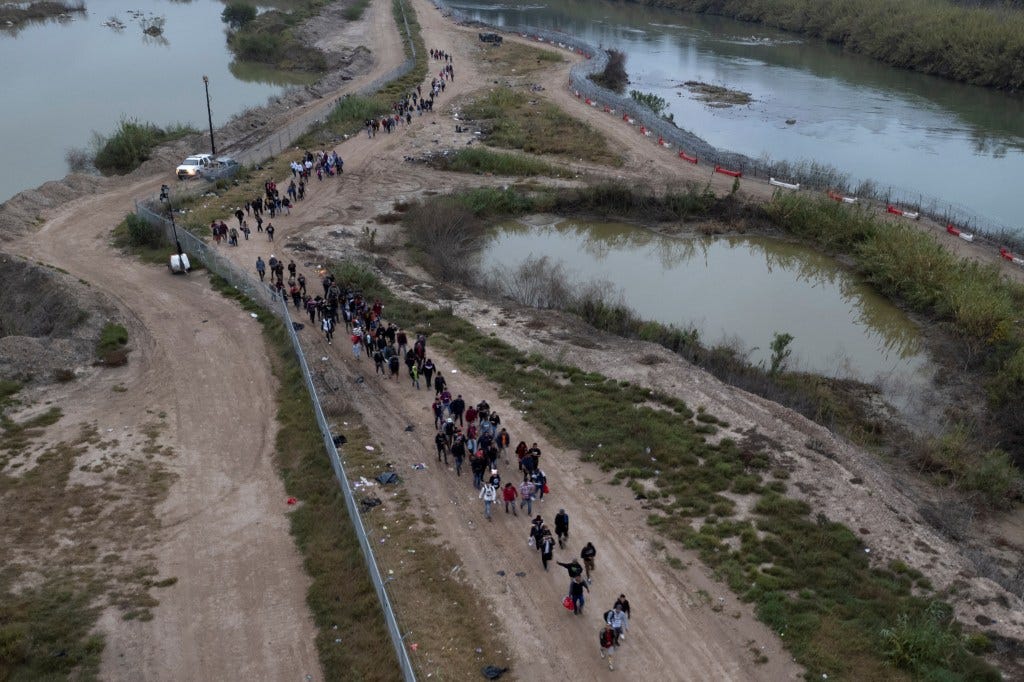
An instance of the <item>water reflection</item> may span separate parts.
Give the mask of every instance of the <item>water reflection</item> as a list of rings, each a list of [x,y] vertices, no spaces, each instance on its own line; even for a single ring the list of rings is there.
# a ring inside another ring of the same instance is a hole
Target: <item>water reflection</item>
[[[621,293],[622,300],[645,318],[684,327],[696,325],[706,343],[737,339],[753,363],[768,361],[768,347],[775,331],[793,334],[793,366],[824,374],[902,386],[908,390],[926,380],[927,367],[916,326],[900,311],[830,258],[797,244],[775,239],[756,237],[669,237],[624,224],[535,217],[498,226],[483,259],[490,268],[513,269],[529,257],[544,255],[564,264],[578,281],[603,281]]]

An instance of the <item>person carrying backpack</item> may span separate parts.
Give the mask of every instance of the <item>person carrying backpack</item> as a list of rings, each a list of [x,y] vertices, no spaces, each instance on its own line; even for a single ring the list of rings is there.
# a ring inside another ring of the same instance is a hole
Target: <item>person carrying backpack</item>
[[[628,628],[628,615],[623,611],[622,606],[618,601],[615,605],[611,611],[604,613],[604,619],[607,624],[611,625],[615,633],[615,641],[616,645],[625,640],[625,632]]]
[[[607,658],[609,670],[614,670],[613,660],[616,646],[616,640],[615,633],[611,625],[606,623],[599,634],[599,638],[600,654],[602,659]]]
[[[491,510],[492,505],[496,498],[496,492],[494,486],[490,485],[490,483],[484,483],[478,497],[484,501],[484,512],[488,521],[492,521]]]
[[[322,320],[322,328],[325,334],[326,339],[329,345],[331,345],[333,337],[335,326],[334,319],[327,317]]]

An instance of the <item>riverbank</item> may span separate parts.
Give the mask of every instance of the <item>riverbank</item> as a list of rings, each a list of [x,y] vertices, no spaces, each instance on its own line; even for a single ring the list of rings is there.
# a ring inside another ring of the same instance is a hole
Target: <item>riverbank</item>
[[[1024,74],[1016,67],[1022,57],[1019,36],[1024,34],[1024,11],[1012,7],[994,6],[961,6],[947,0],[915,0],[897,3],[887,0],[716,0],[628,0],[643,5],[724,16],[774,27],[841,45],[846,49],[866,55],[891,65],[970,84],[1016,92],[1024,88]]]

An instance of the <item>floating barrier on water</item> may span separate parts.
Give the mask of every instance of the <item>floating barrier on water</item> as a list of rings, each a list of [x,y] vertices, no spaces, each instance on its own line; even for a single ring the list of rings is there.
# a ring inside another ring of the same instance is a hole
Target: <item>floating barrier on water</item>
[[[774,177],[770,177],[769,184],[773,186],[779,187],[792,190],[800,190],[800,183],[788,183],[778,180],[777,181]]]
[[[696,165],[698,164],[698,158],[695,156],[691,156],[687,155],[684,151],[680,151],[678,155],[683,160]]]
[[[899,216],[914,220],[918,220],[920,218],[920,214],[918,212],[906,211],[898,208],[888,204],[887,209],[887,213]]]
[[[973,234],[966,233],[962,231],[950,223],[948,224],[946,229],[949,234],[956,236],[968,242],[973,242],[974,238]]]
[[[1019,257],[1003,247],[1004,248],[1000,248],[1000,256],[1005,260],[1012,262],[1017,265],[1024,267],[1024,258]]]
[[[837,202],[849,204],[856,204],[859,200],[855,197],[850,197],[842,195],[832,191],[828,191],[828,197],[833,200]]]
[[[726,169],[720,166],[716,166],[714,172],[732,177],[738,178],[742,177],[742,172],[733,170]]]

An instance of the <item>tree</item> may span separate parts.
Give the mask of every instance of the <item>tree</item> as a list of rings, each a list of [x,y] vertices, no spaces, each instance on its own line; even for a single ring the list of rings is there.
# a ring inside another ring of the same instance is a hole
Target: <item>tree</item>
[[[789,347],[794,338],[791,334],[775,332],[771,346],[772,353],[769,374],[776,375],[782,370],[792,351]]]
[[[223,22],[228,24],[233,29],[239,29],[257,17],[257,11],[255,7],[245,2],[232,2],[226,6],[222,13],[221,17]]]

